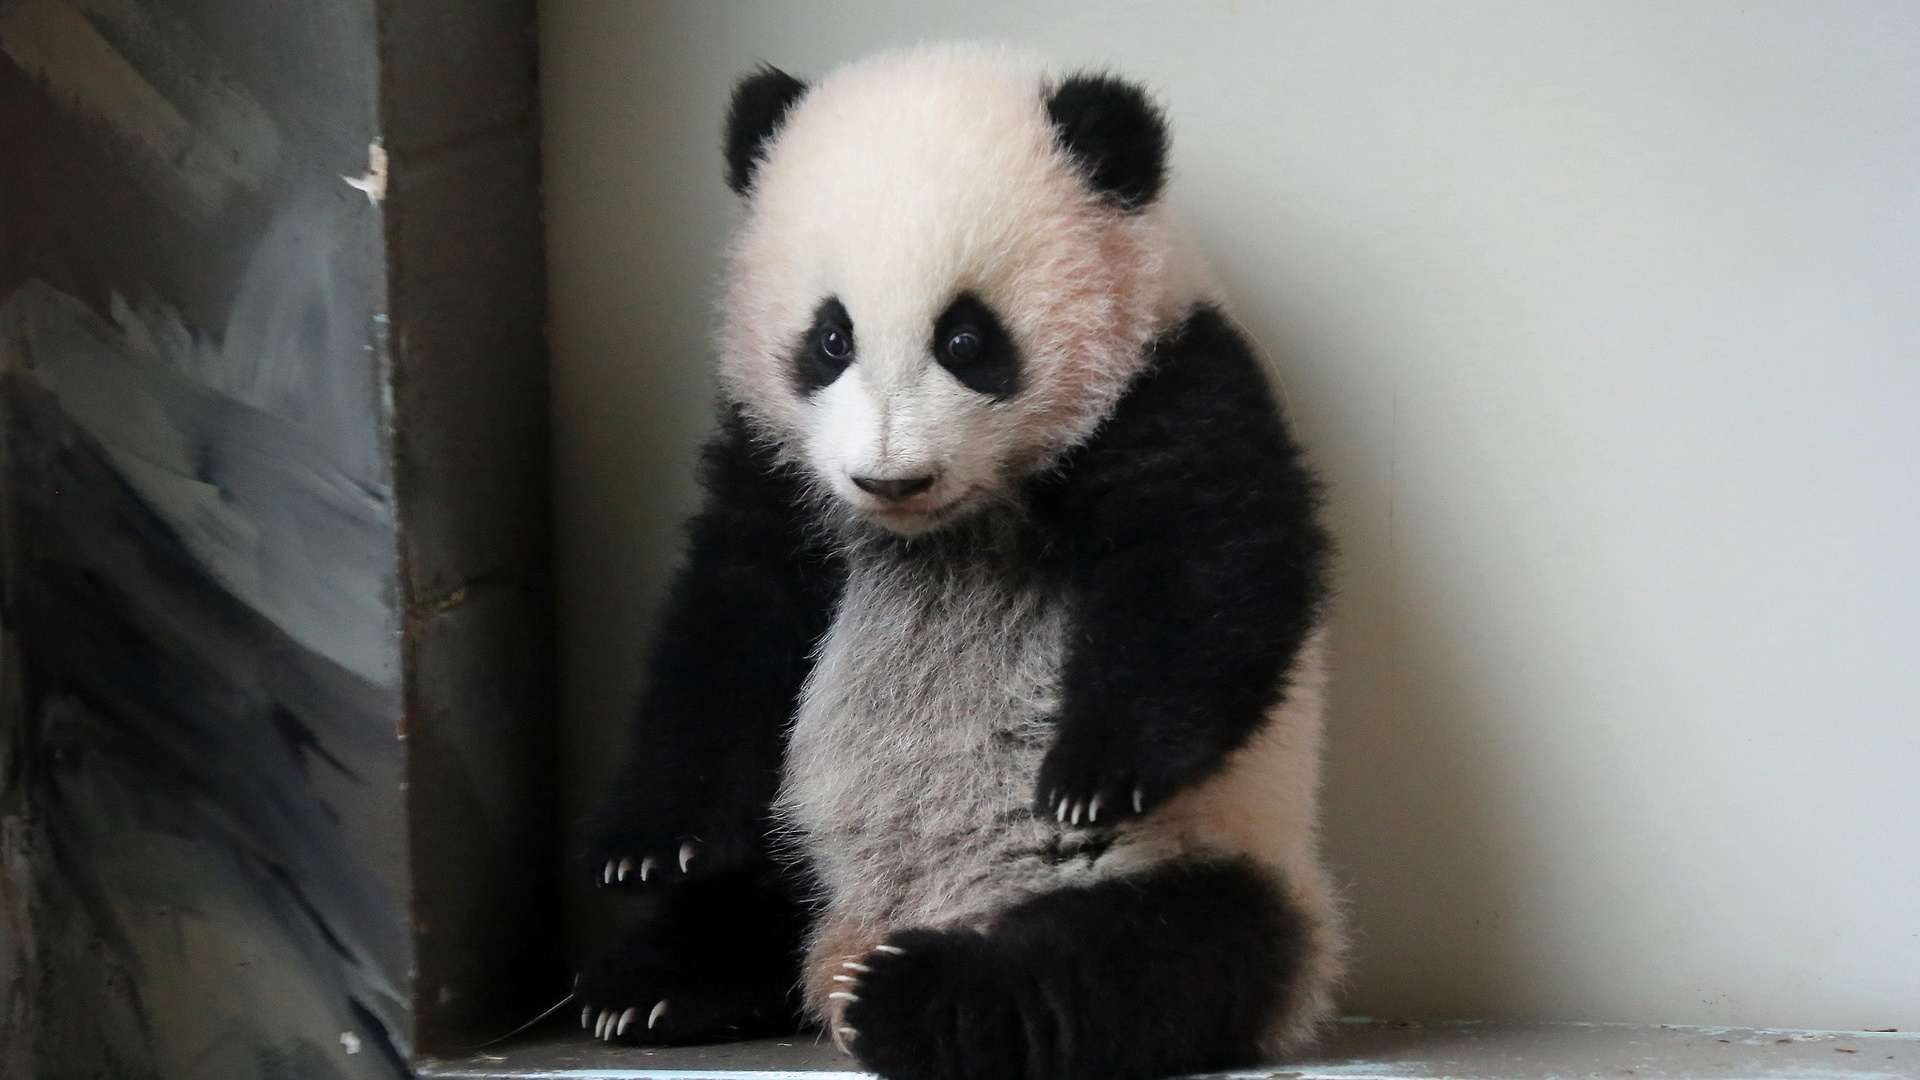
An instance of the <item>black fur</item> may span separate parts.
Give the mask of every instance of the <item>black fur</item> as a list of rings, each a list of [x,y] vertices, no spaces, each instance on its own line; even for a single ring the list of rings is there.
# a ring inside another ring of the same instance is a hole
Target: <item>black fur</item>
[[[581,974],[574,993],[590,1021],[603,1009],[618,1016],[631,1007],[638,1014],[619,1039],[638,1043],[683,1043],[767,1036],[794,1032],[800,1025],[799,966],[806,915],[781,881],[757,870],[695,880],[658,894],[624,941],[601,955]],[[669,1005],[651,1029],[645,1022],[656,1004],[664,999]]]
[[[1260,1060],[1259,1040],[1288,987],[1275,974],[1296,970],[1305,944],[1305,923],[1280,900],[1275,884],[1245,864],[1169,863],[1141,875],[1041,894],[1006,912],[986,931],[917,929],[898,931],[886,941],[902,953],[871,952],[845,1014],[856,1056],[887,1080],[1143,1080],[1251,1064]]]
[[[1165,178],[1169,136],[1165,118],[1141,87],[1111,75],[1082,73],[1066,78],[1047,100],[1047,109],[1058,143],[1072,156],[1089,186],[1117,207],[1133,211],[1157,199]]]
[[[764,65],[735,85],[725,131],[726,178],[729,188],[739,195],[745,195],[751,188],[755,169],[762,157],[765,144],[777,131],[791,108],[808,89],[807,84],[770,65]]]
[[[1054,815],[1062,799],[1088,805],[1098,795],[1103,826],[1133,813],[1136,790],[1144,810],[1217,769],[1227,754],[1243,745],[1284,691],[1282,677],[1316,622],[1325,592],[1330,543],[1316,519],[1320,494],[1245,342],[1218,311],[1205,307],[1153,346],[1152,362],[1094,437],[1034,490],[1034,512],[1064,550],[1073,612],[1055,743],[1044,761],[1036,791],[1036,811]]]
[[[738,412],[729,412],[703,459],[707,504],[689,525],[690,551],[671,592],[632,733],[630,755],[606,804],[593,822],[587,861],[596,881],[606,885],[605,866],[626,859],[632,871],[614,887],[644,887],[742,867],[770,865],[766,840],[770,803],[777,792],[788,724],[816,642],[826,630],[842,574],[836,559],[809,539],[800,481],[751,438]],[[651,879],[643,885],[637,870],[649,856],[654,860]],[[693,846],[686,876],[678,863],[682,845]]]
[[[837,297],[829,297],[818,306],[811,325],[795,348],[793,367],[800,392],[809,395],[833,383],[857,357],[857,345],[850,316]],[[823,335],[831,330],[845,335],[847,350],[844,355],[837,357],[828,354],[824,347]]]
[[[992,310],[971,292],[960,294],[936,320],[930,348],[937,361],[959,381],[970,389],[999,401],[1017,394],[1021,384],[1020,356],[1014,342]],[[957,354],[953,348],[955,336],[970,333],[978,343],[977,353],[970,356]]]

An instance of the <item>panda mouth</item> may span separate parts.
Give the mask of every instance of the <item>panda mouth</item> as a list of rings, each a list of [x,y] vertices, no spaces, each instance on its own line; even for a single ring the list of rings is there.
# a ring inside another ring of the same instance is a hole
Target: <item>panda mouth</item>
[[[925,496],[917,496],[911,500],[868,503],[861,508],[865,515],[893,531],[915,533],[928,531],[960,516],[976,501],[977,488],[969,488],[938,501]]]

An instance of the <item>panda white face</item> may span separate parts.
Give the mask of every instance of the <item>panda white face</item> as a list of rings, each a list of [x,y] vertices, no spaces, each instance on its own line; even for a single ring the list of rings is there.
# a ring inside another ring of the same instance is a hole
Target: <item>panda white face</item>
[[[823,300],[794,354],[792,379],[804,404],[803,458],[820,481],[855,510],[896,531],[911,533],[931,528],[990,498],[1002,486],[1008,466],[1018,466],[1003,449],[1016,437],[1017,409],[1009,404],[1021,391],[1021,351],[992,308],[970,291],[957,295],[911,339],[911,323],[888,335],[885,318],[856,321],[839,296]]]
[[[1013,492],[1017,483],[1090,435],[1143,362],[1143,348],[1160,326],[1191,304],[1198,287],[1158,205],[1120,207],[1090,187],[1047,112],[1049,83],[1037,67],[1001,50],[946,47],[891,54],[841,70],[793,101],[764,145],[754,146],[747,219],[734,247],[721,344],[726,390],[822,489],[859,516],[906,535],[932,530]]]

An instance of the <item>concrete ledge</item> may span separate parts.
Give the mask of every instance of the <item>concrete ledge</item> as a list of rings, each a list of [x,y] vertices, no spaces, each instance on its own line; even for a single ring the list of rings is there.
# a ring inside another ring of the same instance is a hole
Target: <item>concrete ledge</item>
[[[1217,1075],[1253,1080],[1756,1080],[1920,1080],[1920,1033],[1777,1030],[1617,1024],[1377,1021],[1351,1018],[1338,1024],[1318,1050],[1289,1063]],[[419,1076],[467,1080],[506,1078],[566,1080],[869,1080],[830,1046],[799,1039],[678,1048],[608,1048],[575,1034],[478,1052],[466,1058],[421,1062]]]

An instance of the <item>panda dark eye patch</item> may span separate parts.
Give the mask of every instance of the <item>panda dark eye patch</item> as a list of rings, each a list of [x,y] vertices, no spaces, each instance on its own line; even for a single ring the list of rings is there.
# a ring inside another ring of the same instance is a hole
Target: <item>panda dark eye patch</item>
[[[831,297],[821,303],[810,326],[796,350],[795,372],[802,393],[811,394],[833,383],[854,360],[854,339],[851,319],[839,300]]]
[[[932,349],[937,361],[964,386],[998,400],[1009,398],[1020,390],[1020,366],[1018,353],[1013,341],[991,309],[973,293],[963,293],[935,320]]]

